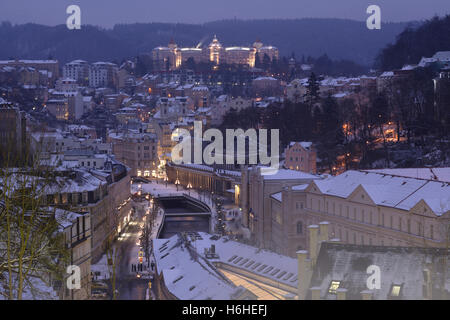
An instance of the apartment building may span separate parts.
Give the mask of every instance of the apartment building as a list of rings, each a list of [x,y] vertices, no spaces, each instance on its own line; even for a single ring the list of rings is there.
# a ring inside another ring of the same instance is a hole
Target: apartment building
[[[11,103],[1,98],[0,99],[0,148],[8,153],[0,152],[0,163],[3,158],[5,160],[8,155],[7,153],[14,154],[24,154],[24,148],[25,148],[27,139],[26,134],[26,120],[25,113],[21,111]]]
[[[296,252],[309,246],[305,227],[325,220],[329,222],[329,236],[347,244],[360,245],[415,247],[442,247],[447,245],[450,228],[450,188],[448,179],[450,168],[438,168],[431,170],[427,169],[395,169],[372,171],[347,171],[338,176],[320,180],[315,180],[307,184],[301,184],[285,187],[282,191],[270,194],[270,202],[272,220],[265,219],[271,226],[271,244],[273,249],[280,253],[293,256]]]
[[[158,141],[155,134],[142,132],[142,128],[140,132],[126,132],[122,133],[116,132],[110,132],[108,136],[108,140],[112,145],[112,152],[115,156],[117,160],[121,161],[131,169],[131,176],[137,176],[150,177],[152,173],[156,169],[159,162],[157,153],[158,149]]]
[[[312,142],[306,142],[292,142],[286,147],[285,152],[285,161],[284,165],[285,167],[293,170],[297,170],[305,172],[316,173],[317,152],[313,146]]]
[[[83,60],[75,60],[71,62],[64,65],[63,70],[63,77],[73,79],[77,83],[81,85],[87,85],[89,82],[89,70],[90,68],[89,63]]]

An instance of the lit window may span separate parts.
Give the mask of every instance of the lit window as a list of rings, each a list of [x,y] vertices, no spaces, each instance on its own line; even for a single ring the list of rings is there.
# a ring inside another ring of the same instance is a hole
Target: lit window
[[[331,294],[336,294],[336,292],[340,285],[340,281],[331,281],[330,288],[329,286],[329,291],[327,291]]]
[[[399,297],[401,292],[401,287],[403,286],[399,285],[393,284],[391,288],[390,295],[392,297]]]
[[[137,172],[137,176],[139,177],[142,176],[142,173],[139,169]]]

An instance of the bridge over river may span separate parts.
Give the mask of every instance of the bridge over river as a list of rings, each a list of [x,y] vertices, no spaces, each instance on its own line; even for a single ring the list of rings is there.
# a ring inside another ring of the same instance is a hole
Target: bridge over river
[[[164,210],[164,220],[160,227],[158,234],[158,238],[168,238],[180,232],[210,232],[211,224],[211,210],[209,206],[199,200],[184,194],[175,194],[173,195],[166,195],[155,198],[156,203]]]

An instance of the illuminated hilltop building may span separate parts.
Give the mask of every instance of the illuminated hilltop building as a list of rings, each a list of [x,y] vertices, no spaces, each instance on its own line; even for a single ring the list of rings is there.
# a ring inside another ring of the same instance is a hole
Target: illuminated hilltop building
[[[223,50],[222,46],[215,35],[212,41],[208,47],[208,49],[210,54],[209,55],[210,61],[215,63],[217,66],[221,61],[221,56],[223,56]]]
[[[156,70],[165,71],[170,71],[179,68],[181,64],[191,59],[196,63],[207,62],[212,62],[216,65],[223,64],[242,64],[250,67],[254,67],[257,53],[261,62],[265,54],[271,61],[278,58],[279,54],[277,48],[273,46],[264,46],[262,42],[258,40],[250,47],[241,46],[223,47],[215,35],[210,44],[206,47],[201,47],[200,44],[196,47],[185,47],[179,48],[172,39],[167,47],[156,47],[152,53],[153,60]]]

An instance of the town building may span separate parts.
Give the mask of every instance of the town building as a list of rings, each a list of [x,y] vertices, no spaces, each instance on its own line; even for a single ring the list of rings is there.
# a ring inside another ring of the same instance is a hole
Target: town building
[[[131,169],[131,175],[134,176],[150,177],[155,170],[156,170],[159,163],[157,151],[158,151],[158,145],[157,136],[153,133],[141,132],[109,132],[108,136],[108,140],[112,145],[112,152],[115,156],[117,160],[121,161]]]
[[[26,125],[26,118],[25,113],[11,103],[1,98],[0,99],[0,146],[2,150],[0,153],[0,162],[9,160],[13,161],[18,160],[9,158],[12,154],[25,156],[25,148],[27,144]]]
[[[300,300],[431,300],[448,299],[450,291],[449,260],[449,248],[398,247],[369,245],[358,245],[341,243],[338,239],[329,239],[329,224],[326,220],[316,225],[307,226],[309,242],[308,249],[297,251],[298,269],[298,290],[296,298]]]
[[[274,235],[283,233],[282,226],[288,226],[293,229],[294,225],[290,221],[283,218],[274,207],[271,195],[281,192],[285,188],[300,185],[308,184],[315,180],[323,178],[309,173],[293,170],[279,168],[278,171],[268,170],[267,167],[256,166],[242,171],[242,180],[240,190],[240,206],[243,212],[243,224],[250,229],[252,236],[252,240],[256,245],[279,252],[281,250],[288,250],[294,246],[295,242],[289,243],[288,247],[282,248],[279,246],[287,244],[272,240]]]
[[[111,88],[116,88],[118,84],[117,74],[118,72],[118,67],[116,64],[107,62],[96,62],[91,65],[89,71],[89,86],[93,88],[100,88],[104,87]]]
[[[15,59],[17,60],[12,60],[0,61],[0,68],[5,66],[12,67],[23,67],[25,68],[30,67],[40,71],[46,71],[52,83],[59,78],[59,64],[57,60],[19,60]]]
[[[76,83],[80,85],[88,85],[89,83],[89,72],[90,68],[89,63],[83,60],[75,60],[71,62],[64,65],[63,70],[63,77],[75,80]]]
[[[290,144],[286,147],[285,152],[285,161],[284,166],[289,169],[312,173],[316,173],[317,152],[313,146],[312,142],[290,142]]]
[[[267,77],[258,77],[252,81],[252,88],[253,94],[257,97],[278,96],[282,94],[283,92],[281,85],[279,80],[273,77],[269,77],[265,76]]]
[[[239,64],[248,66],[252,68],[255,66],[255,58],[257,54],[261,59],[266,56],[270,61],[278,59],[278,49],[273,46],[265,46],[259,41],[255,42],[252,47],[237,46],[225,47],[220,43],[215,35],[210,44],[206,47],[201,47],[201,44],[194,48],[187,47],[183,48],[178,47],[172,38],[167,47],[161,46],[154,48],[152,52],[153,63],[155,70],[168,71],[178,69],[181,65],[191,59],[196,63],[207,62],[211,62],[215,65],[224,64]]]
[[[273,220],[265,220],[272,225],[272,238],[274,249],[280,253],[293,256],[296,251],[308,247],[308,240],[304,227],[325,220],[329,222],[330,238],[339,238],[341,242],[356,245],[365,245],[415,247],[445,247],[450,227],[449,168],[436,168],[434,169],[386,169],[362,171],[348,171],[334,177],[286,187],[281,191],[272,193],[270,197],[271,216],[280,217]],[[291,249],[285,246],[290,243]]]
[[[158,299],[188,299],[257,300],[282,300],[289,299],[297,293],[297,260],[235,241],[227,237],[222,237],[202,232],[175,234],[168,239],[154,239],[153,244],[156,269],[154,284],[152,287]]]
[[[67,262],[67,266],[76,266],[80,268],[80,288],[70,290],[66,284],[67,280],[67,275],[62,281],[58,280],[54,281],[54,286],[58,288],[59,298],[62,300],[87,300],[91,295],[91,235],[91,221],[89,213],[77,213],[58,208],[48,208],[48,213],[54,215],[59,227],[59,231],[63,236],[63,240],[66,247],[70,252],[70,261]]]
[[[50,88],[49,94],[49,98],[46,103],[45,107],[47,111],[51,114],[58,120],[68,121],[71,120],[76,120],[80,119],[84,112],[83,95],[78,91],[57,91]]]

